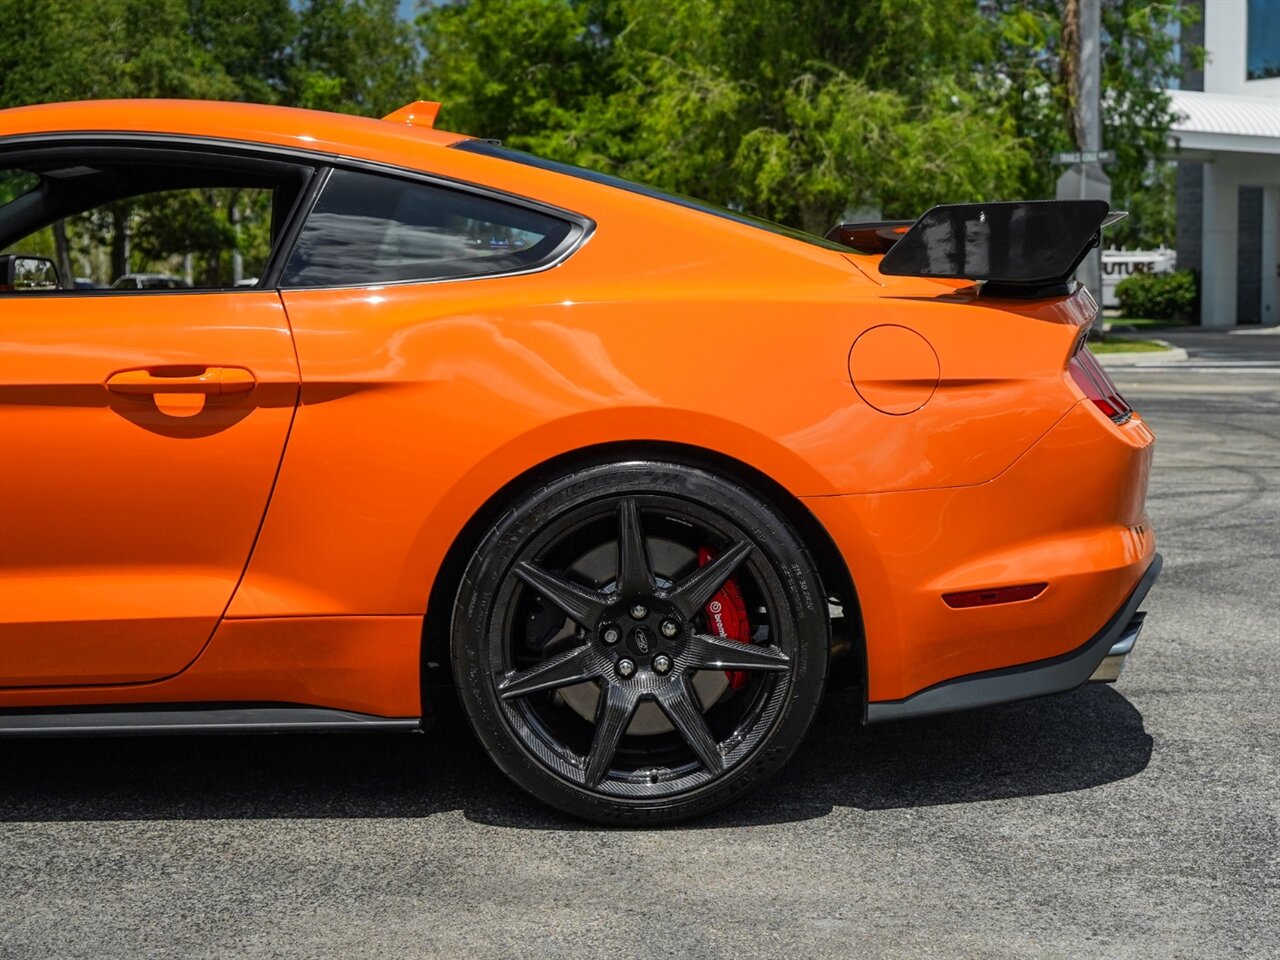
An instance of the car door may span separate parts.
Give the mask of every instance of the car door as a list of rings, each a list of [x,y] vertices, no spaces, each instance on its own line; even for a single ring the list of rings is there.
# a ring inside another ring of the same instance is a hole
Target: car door
[[[241,273],[267,275],[291,208],[304,193],[309,171],[190,151],[98,150],[64,144],[0,156],[0,175],[8,170],[10,203],[0,191],[0,250],[9,253],[45,252],[105,289],[77,292],[73,277],[60,277],[61,290],[0,292],[0,687],[134,683],[177,674],[198,656],[226,608],[245,567],[271,494],[298,396],[298,372],[291,335],[279,296],[273,289],[236,288]],[[121,264],[126,272],[194,272],[192,289],[108,289]],[[132,250],[119,261],[120,229]],[[22,174],[29,181],[24,193],[12,185]]]

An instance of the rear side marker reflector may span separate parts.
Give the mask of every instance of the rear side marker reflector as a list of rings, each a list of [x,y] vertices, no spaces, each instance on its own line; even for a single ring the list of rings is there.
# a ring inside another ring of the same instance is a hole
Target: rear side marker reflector
[[[979,590],[956,592],[944,594],[943,599],[948,606],[954,608],[966,608],[1007,603],[1032,599],[1044,591],[1047,586],[1046,582],[1035,583]]]

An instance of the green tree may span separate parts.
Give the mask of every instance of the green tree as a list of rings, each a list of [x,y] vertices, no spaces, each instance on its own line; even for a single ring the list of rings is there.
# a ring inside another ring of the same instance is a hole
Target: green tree
[[[190,31],[195,42],[234,84],[236,99],[261,103],[277,103],[287,97],[298,18],[289,0],[187,0],[190,19]]]
[[[83,0],[0,0],[0,22],[5,24],[4,40],[0,42],[0,107],[52,101],[112,97],[173,97],[281,103],[366,114],[389,111],[410,99],[417,84],[418,57],[410,26],[398,18],[395,0],[173,0],[95,0],[88,14]]]
[[[812,233],[823,233],[848,210],[874,208],[889,217],[913,217],[940,200],[1002,199],[1014,188],[1025,159],[1017,144],[997,125],[962,103],[912,105],[905,96],[891,91],[876,91],[842,73],[828,79],[811,73],[799,76],[782,97],[784,124],[756,128],[741,139],[734,165],[744,176],[755,205],[774,218],[793,221]]]
[[[0,22],[5,24],[6,42],[0,44],[0,107],[63,100],[126,97],[222,98],[234,95],[235,85],[212,56],[194,38],[188,7],[184,0],[97,0],[91,17],[85,15],[84,5],[73,0],[44,0],[39,5],[19,0],[0,0]],[[106,222],[112,232],[109,242],[115,275],[125,272],[131,210],[127,200],[114,204]],[[75,237],[68,237],[66,224],[61,221],[50,228],[61,273],[71,275],[70,247]]]
[[[43,0],[38,4],[23,0],[0,0],[0,22],[5,25],[5,41],[0,43],[0,107],[63,100],[130,97],[218,98],[231,96],[236,90],[223,69],[194,38],[186,0],[96,0],[91,16],[87,16],[84,4],[75,0]]]
[[[133,206],[132,250],[142,268],[157,264],[166,270],[179,268],[180,261],[190,255],[194,272],[205,286],[214,286],[257,274],[264,267],[269,251],[268,233],[271,211],[271,191],[260,189],[222,188],[203,188],[163,191],[140,198]],[[235,263],[238,259],[247,270],[236,275]]]
[[[872,206],[911,216],[935,200],[1004,196],[1016,188],[1027,154],[1007,121],[975,95],[983,51],[995,50],[989,28],[973,0],[884,0],[855,4],[834,0],[624,0],[590,3],[567,0],[473,0],[427,9],[420,18],[429,90],[445,102],[444,124],[589,166],[594,166],[822,232],[850,208]]]
[[[1052,196],[1057,173],[1047,162],[1051,153],[1073,147],[1060,0],[543,0],[457,0],[425,9],[419,19],[428,92],[445,102],[442,121],[450,127],[725,203],[814,230],[850,209],[871,208],[892,216],[913,216],[935,201]],[[1164,88],[1176,70],[1176,37],[1192,15],[1175,0],[1104,0],[1104,139],[1119,155],[1110,170],[1116,203],[1136,211],[1114,239],[1151,243],[1166,238],[1172,218],[1165,145],[1170,116]]]
[[[455,128],[536,150],[547,138],[574,127],[584,106],[607,96],[617,88],[610,75],[613,42],[620,26],[613,14],[614,4],[565,0],[473,0],[467,3],[432,6],[420,17],[420,34],[425,53],[424,69],[427,91],[444,102],[442,121]]]
[[[411,101],[418,86],[418,56],[410,25],[398,18],[396,0],[312,0],[300,6],[289,69],[286,102],[303,107],[374,116],[383,115]]]
[[[1103,147],[1117,151],[1117,161],[1106,168],[1112,182],[1112,206],[1131,210],[1131,217],[1108,232],[1108,243],[1145,246],[1172,242],[1175,195],[1169,163],[1168,132],[1172,120],[1166,91],[1179,72],[1178,37],[1197,15],[1195,9],[1176,0],[1102,0],[1102,90]],[[1072,121],[1068,74],[1071,67],[1063,53],[1062,0],[984,0],[997,32],[997,69],[986,88],[992,104],[1006,108],[1019,138],[1034,146],[1034,156],[1022,185],[1026,196],[1050,197],[1062,168],[1048,164],[1051,153],[1079,148]],[[1189,50],[1194,58],[1203,51]]]
[[[397,17],[397,0],[98,0],[87,18],[82,0],[0,0],[6,40],[0,43],[0,106],[100,96],[161,96],[245,99],[372,115],[387,113],[423,92],[445,103],[441,125],[649,182],[819,231],[849,210],[879,210],[886,216],[913,216],[935,201],[1051,196],[1058,170],[1047,164],[1050,153],[1073,146],[1060,0],[560,0],[422,0],[416,31]],[[1176,0],[1103,0],[1104,145],[1118,152],[1111,173],[1115,203],[1136,213],[1111,239],[1144,243],[1170,239],[1173,201],[1165,141],[1170,118],[1164,88],[1174,73],[1177,31],[1193,15]]]

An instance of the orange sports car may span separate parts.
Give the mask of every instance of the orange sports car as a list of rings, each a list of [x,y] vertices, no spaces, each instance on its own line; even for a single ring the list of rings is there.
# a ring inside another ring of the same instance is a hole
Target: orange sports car
[[[61,104],[0,111],[0,732],[13,735],[202,731],[414,729],[451,679],[481,743],[516,784],[566,812],[606,822],[668,822],[741,798],[786,763],[814,719],[833,660],[847,656],[865,692],[864,723],[1029,698],[1115,677],[1143,622],[1138,609],[1160,569],[1143,503],[1154,438],[1083,345],[1098,306],[1070,277],[1112,214],[1096,201],[937,206],[914,223],[843,224],[821,239],[650,188],[432,128],[436,104],[415,103],[381,121],[241,104],[151,101]]]

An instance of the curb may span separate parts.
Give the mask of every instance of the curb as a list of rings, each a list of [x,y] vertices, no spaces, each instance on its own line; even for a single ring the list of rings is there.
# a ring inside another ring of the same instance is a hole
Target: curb
[[[1164,344],[1167,349],[1160,351],[1143,351],[1094,354],[1103,367],[1123,367],[1145,365],[1150,363],[1161,364],[1180,362],[1188,360],[1188,352],[1180,347],[1176,347],[1163,340],[1155,341]]]

